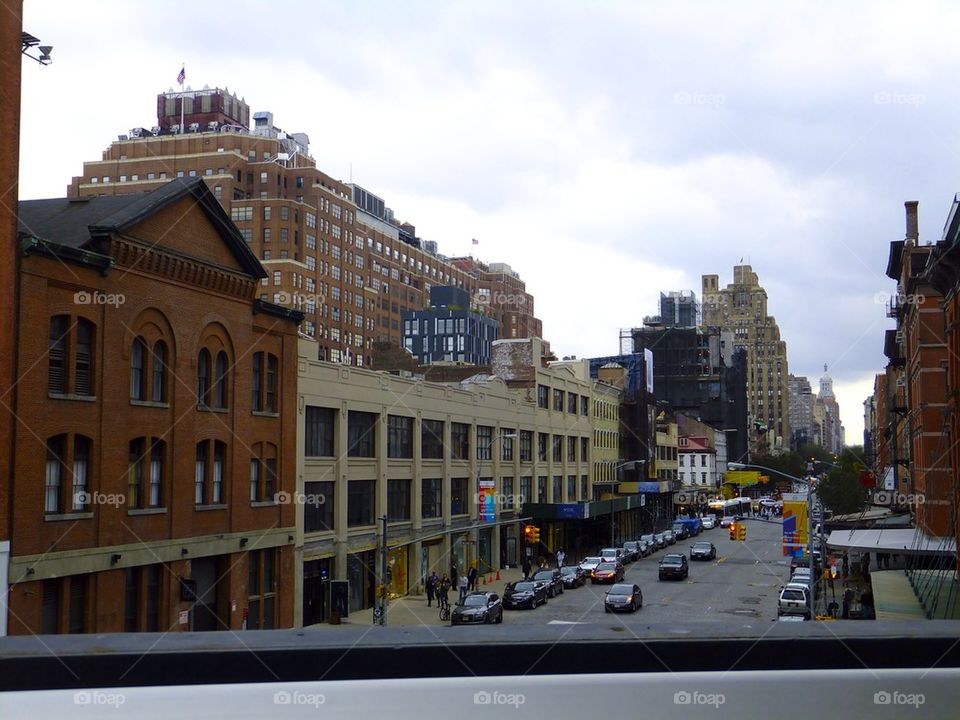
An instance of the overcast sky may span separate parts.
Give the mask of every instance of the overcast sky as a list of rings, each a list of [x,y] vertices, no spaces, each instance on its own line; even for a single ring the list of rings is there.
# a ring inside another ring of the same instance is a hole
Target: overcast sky
[[[20,198],[61,197],[72,176],[129,128],[155,125],[156,94],[172,87],[184,62],[189,87],[225,86],[245,97],[252,111],[271,110],[277,125],[289,132],[307,132],[319,168],[374,192],[446,255],[474,252],[482,261],[506,261],[525,279],[556,354],[588,356],[616,353],[619,331],[656,312],[659,290],[700,289],[700,274],[717,273],[725,286],[741,257],[757,271],[788,347],[790,372],[817,380],[828,362],[850,444],[862,440],[862,403],[883,363],[884,300],[895,288],[884,275],[888,243],[904,236],[903,201],[920,200],[921,241],[936,241],[957,189],[960,94],[956,89],[956,35],[960,5],[950,3],[590,2],[479,2],[131,2],[26,0],[24,29],[54,47],[52,66],[24,62]]]

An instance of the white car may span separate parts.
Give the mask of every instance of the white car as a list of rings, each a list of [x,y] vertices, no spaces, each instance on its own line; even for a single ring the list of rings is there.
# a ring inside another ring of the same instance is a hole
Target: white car
[[[603,560],[603,558],[594,556],[592,557],[586,557],[580,562],[579,567],[589,575]]]
[[[703,529],[712,529],[716,527],[716,522],[714,516],[706,516],[701,519]]]
[[[729,527],[735,520],[735,518],[731,516],[726,516],[721,519],[720,524],[720,528]]]

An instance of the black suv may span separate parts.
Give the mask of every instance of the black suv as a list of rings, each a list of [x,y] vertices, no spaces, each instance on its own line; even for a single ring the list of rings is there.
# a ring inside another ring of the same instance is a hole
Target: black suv
[[[535,573],[531,579],[535,582],[540,583],[546,583],[547,597],[552,598],[564,592],[564,584],[562,575],[559,569],[544,569]]]
[[[664,556],[659,563],[659,580],[663,580],[668,578],[685,579],[688,577],[689,567],[686,555],[672,553]]]

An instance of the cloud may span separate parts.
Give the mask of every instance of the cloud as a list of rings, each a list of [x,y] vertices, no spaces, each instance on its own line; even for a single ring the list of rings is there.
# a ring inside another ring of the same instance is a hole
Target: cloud
[[[24,65],[21,197],[61,196],[71,177],[129,127],[152,125],[156,94],[172,86],[183,62],[192,87],[226,86],[246,97],[253,110],[271,110],[284,130],[308,132],[319,168],[369,188],[447,254],[467,253],[475,236],[482,259],[509,262],[526,281],[551,344],[559,354],[596,355],[615,351],[619,331],[656,312],[659,291],[700,288],[700,275],[715,272],[725,284],[741,256],[757,270],[788,346],[790,372],[817,377],[825,361],[838,383],[853,386],[883,366],[882,330],[891,323],[873,297],[894,287],[883,274],[889,241],[903,237],[903,200],[921,200],[921,238],[935,239],[952,198],[960,153],[959,98],[952,92],[959,7],[943,1],[913,5],[827,2],[775,8],[764,2],[739,3],[736,12],[721,3],[527,2],[292,3],[265,14],[263,3],[199,4],[185,1],[151,5],[100,1],[95,12],[77,2],[26,2],[25,29],[55,46],[53,66]],[[859,401],[841,407],[848,432],[859,422]]]

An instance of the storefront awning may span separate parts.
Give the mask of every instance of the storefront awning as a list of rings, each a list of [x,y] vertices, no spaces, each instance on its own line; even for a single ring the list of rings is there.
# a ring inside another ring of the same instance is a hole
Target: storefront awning
[[[826,544],[831,548],[864,551],[876,551],[906,554],[934,555],[935,554],[956,554],[956,544],[954,538],[925,536],[916,529],[863,529],[835,530],[830,533]]]

